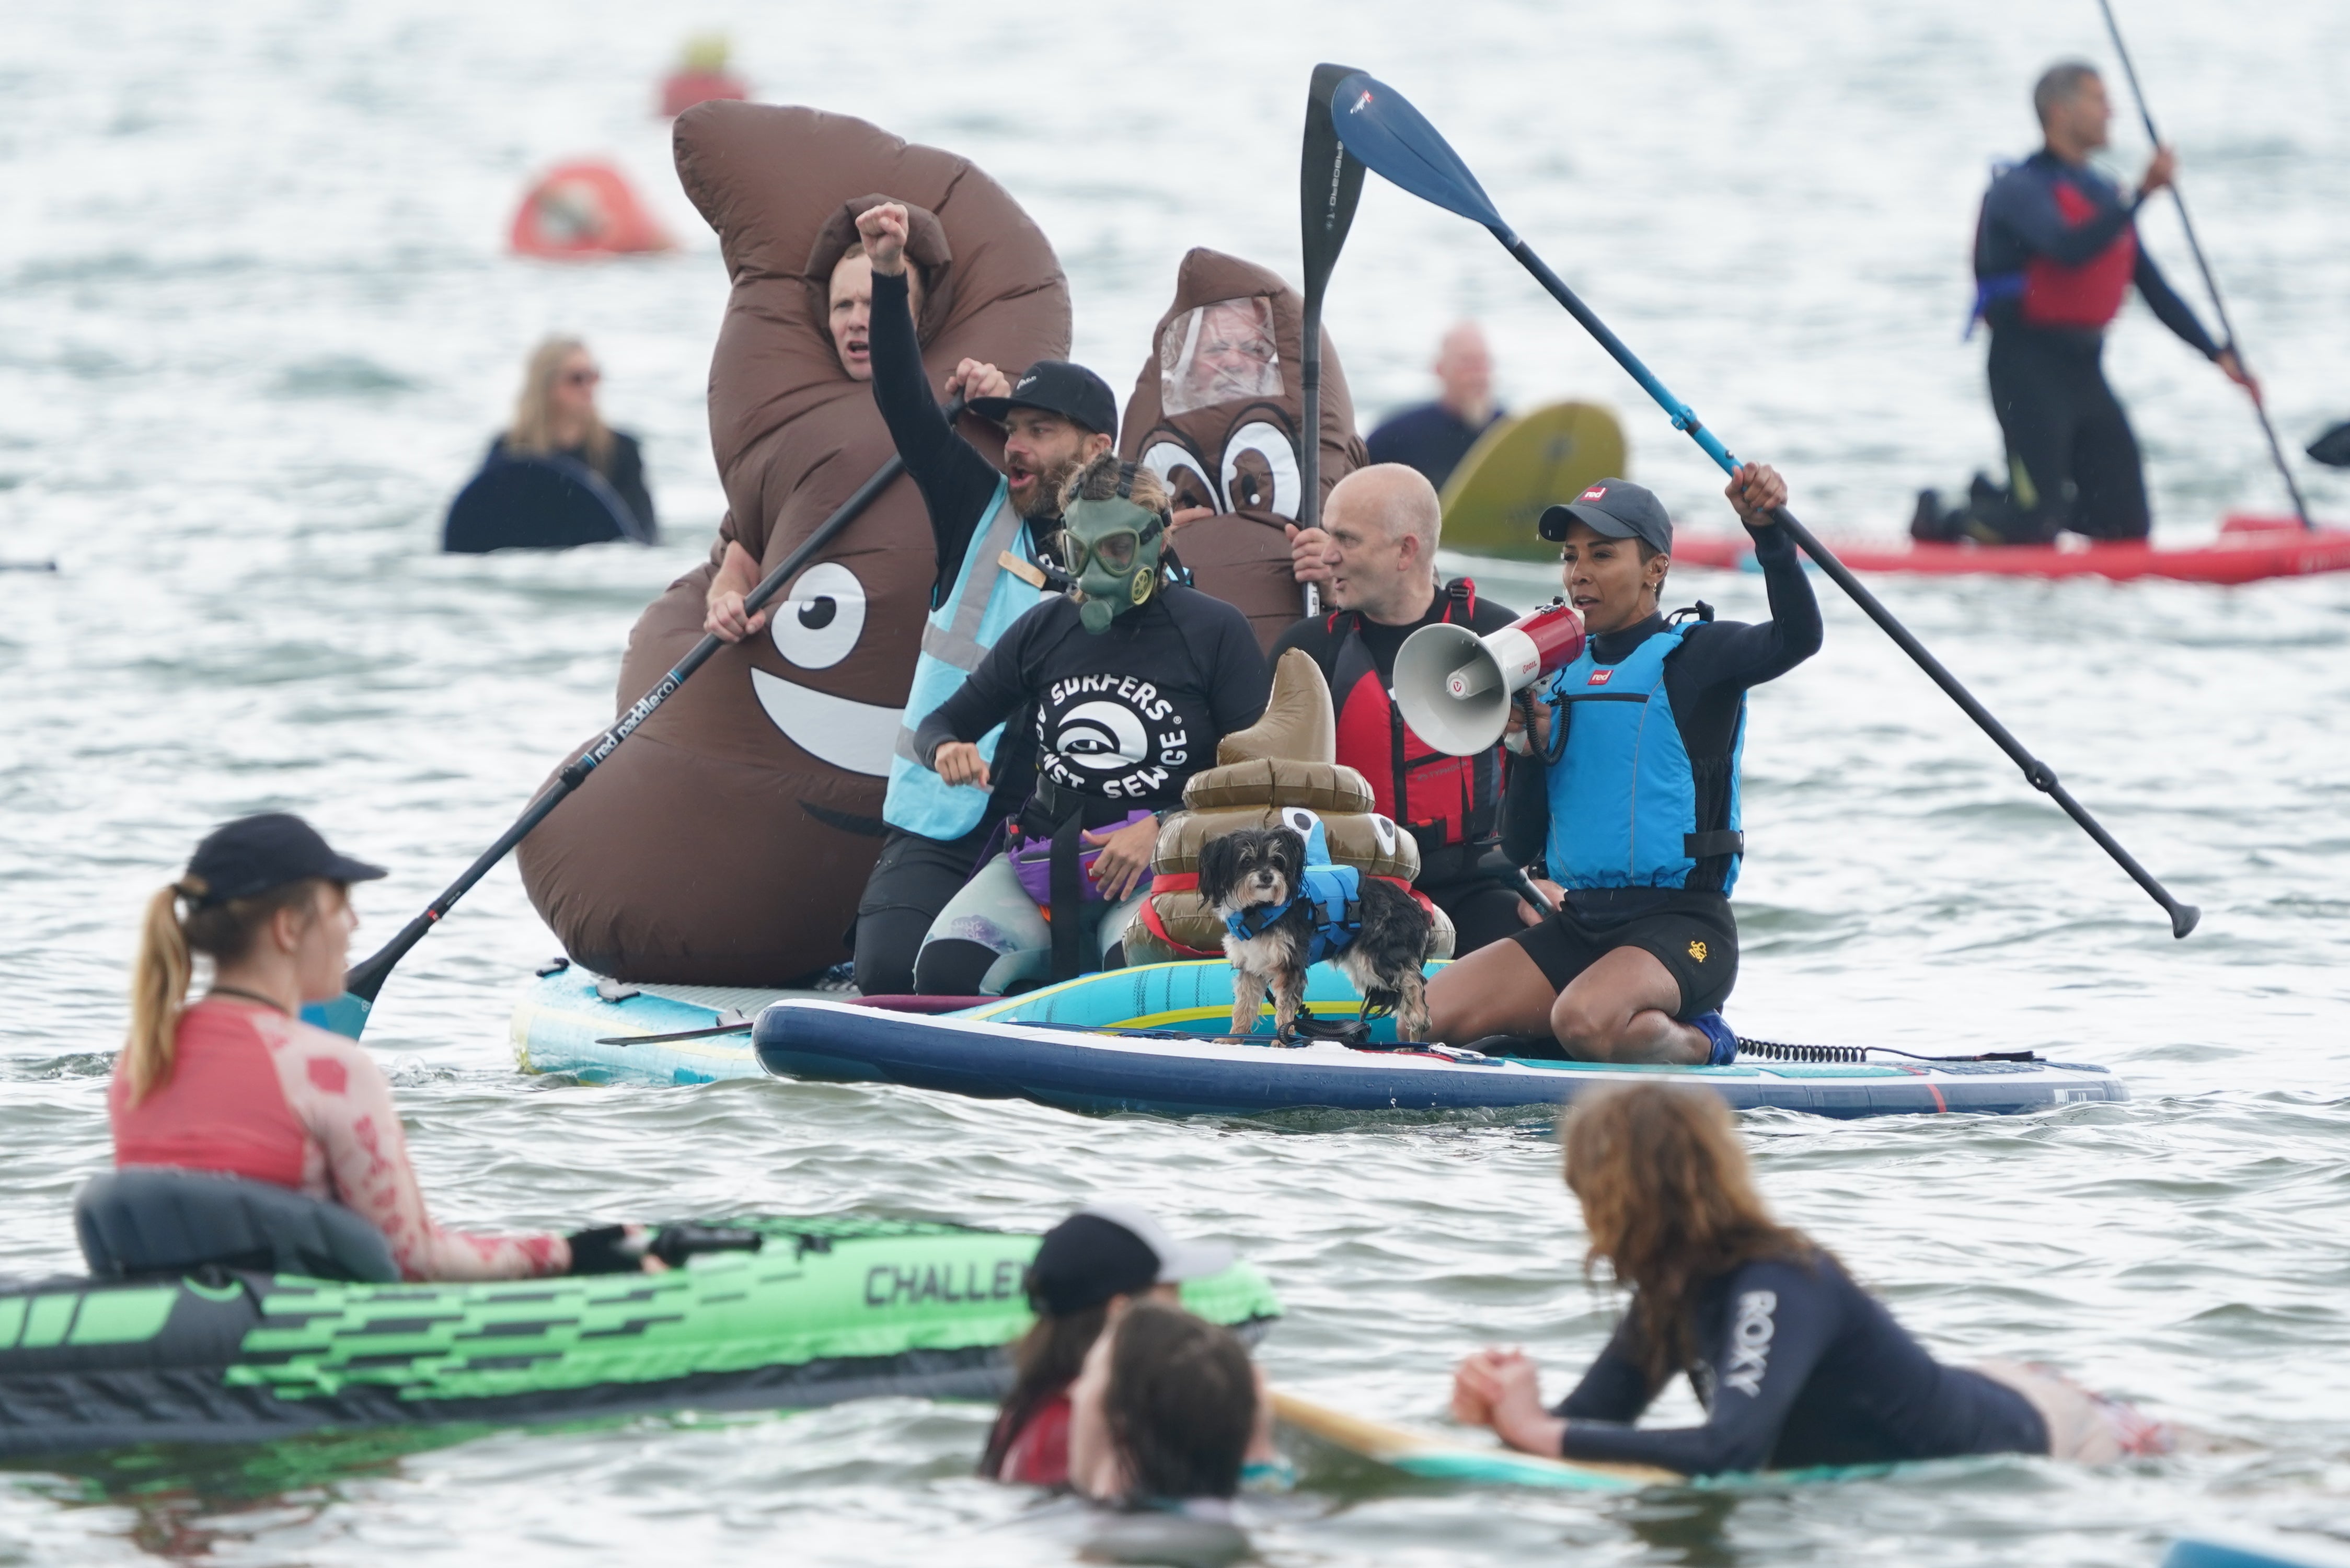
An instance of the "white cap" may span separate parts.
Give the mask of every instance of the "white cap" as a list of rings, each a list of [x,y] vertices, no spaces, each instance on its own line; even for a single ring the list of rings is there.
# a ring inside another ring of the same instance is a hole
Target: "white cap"
[[[1238,1258],[1235,1248],[1222,1241],[1183,1241],[1171,1236],[1150,1212],[1139,1205],[1118,1202],[1099,1202],[1087,1205],[1076,1211],[1103,1219],[1129,1231],[1157,1256],[1160,1266],[1154,1283],[1171,1283],[1214,1275],[1231,1267]]]

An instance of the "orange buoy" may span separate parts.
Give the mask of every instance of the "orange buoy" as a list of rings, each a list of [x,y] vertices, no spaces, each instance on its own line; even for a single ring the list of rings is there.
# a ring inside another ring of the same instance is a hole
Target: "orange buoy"
[[[748,83],[729,72],[682,69],[668,77],[662,84],[662,116],[673,118],[697,104],[711,100],[746,101],[749,96]]]
[[[723,34],[711,33],[688,37],[681,50],[676,68],[663,82],[661,113],[671,119],[699,103],[714,100],[747,101],[749,95],[748,84],[730,69],[731,44]]]
[[[557,166],[540,178],[525,194],[510,230],[510,247],[519,254],[552,259],[577,259],[674,250],[674,243],[646,211],[618,169],[601,160],[577,160]]]

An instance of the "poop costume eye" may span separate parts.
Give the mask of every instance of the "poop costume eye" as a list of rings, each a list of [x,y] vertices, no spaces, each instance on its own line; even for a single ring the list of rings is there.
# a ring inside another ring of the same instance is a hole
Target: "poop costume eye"
[[[1224,510],[1216,487],[1210,478],[1211,466],[1180,441],[1160,437],[1149,445],[1139,459],[1139,465],[1158,475],[1170,495],[1170,511],[1204,507],[1214,513]]]
[[[1234,431],[1223,453],[1222,476],[1227,511],[1266,513],[1295,520],[1303,489],[1295,448],[1287,433],[1271,422],[1258,421],[1242,426]]]
[[[867,621],[867,598],[862,584],[846,566],[827,561],[810,567],[796,581],[771,620],[771,636],[780,654],[793,665],[808,670],[825,669],[842,661],[855,647]]]

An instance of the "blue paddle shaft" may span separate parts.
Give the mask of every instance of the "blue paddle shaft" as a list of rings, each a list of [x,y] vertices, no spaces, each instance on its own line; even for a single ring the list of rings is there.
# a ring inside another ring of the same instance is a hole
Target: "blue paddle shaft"
[[[1736,472],[1740,462],[1503,219],[1497,208],[1450,144],[1399,93],[1359,71],[1341,80],[1332,93],[1332,119],[1344,144],[1369,169],[1433,204],[1480,223],[1550,293],[1725,472]],[[2169,916],[2175,939],[2187,936],[2199,921],[2199,909],[2178,902],[2061,784],[2053,770],[2031,753],[1844,565],[1783,506],[1773,513],[1772,525],[1781,527],[2022,770],[2028,783],[2054,800]]]

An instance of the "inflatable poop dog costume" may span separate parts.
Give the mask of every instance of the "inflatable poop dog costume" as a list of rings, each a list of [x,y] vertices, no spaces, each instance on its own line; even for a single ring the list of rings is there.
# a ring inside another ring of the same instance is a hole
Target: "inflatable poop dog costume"
[[[923,504],[911,480],[899,478],[802,572],[762,633],[723,649],[520,846],[521,873],[533,903],[577,961],[625,981],[740,986],[787,985],[846,956],[844,938],[882,837],[882,795],[928,607],[936,555]],[[676,163],[684,188],[718,235],[733,289],[712,357],[708,400],[712,449],[729,506],[712,561],[678,580],[637,621],[620,670],[619,709],[648,691],[701,637],[710,576],[731,540],[770,571],[895,452],[868,383],[847,377],[825,321],[831,266],[854,241],[853,213],[885,197],[907,202],[913,223],[910,254],[929,285],[918,335],[934,390],[964,356],[1014,369],[1068,353],[1071,313],[1066,282],[1047,240],[1002,187],[962,157],[906,142],[863,120],[802,109],[713,100],[686,110],[674,126]],[[973,418],[962,431],[992,460],[1001,452],[1000,431]]]

